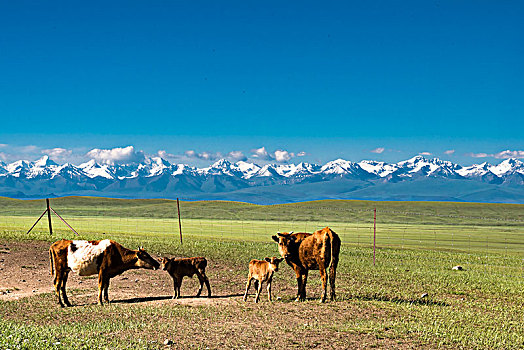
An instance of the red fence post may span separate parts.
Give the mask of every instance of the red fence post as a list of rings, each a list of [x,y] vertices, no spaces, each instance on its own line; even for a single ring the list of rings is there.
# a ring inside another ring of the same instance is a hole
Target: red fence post
[[[376,208],[374,208],[374,233],[373,250],[373,265],[375,265],[375,258],[376,240]]]

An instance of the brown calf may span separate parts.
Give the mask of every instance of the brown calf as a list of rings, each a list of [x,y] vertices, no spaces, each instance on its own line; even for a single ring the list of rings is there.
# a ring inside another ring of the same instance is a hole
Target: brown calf
[[[159,259],[162,269],[168,272],[173,279],[174,289],[173,299],[180,297],[180,289],[182,282],[184,276],[192,277],[196,274],[200,282],[200,286],[196,296],[200,296],[205,282],[208,292],[208,297],[211,297],[211,291],[209,281],[205,273],[205,269],[207,265],[207,260],[203,257],[183,258],[173,259],[165,258]]]
[[[86,276],[98,274],[99,278],[98,280],[99,287],[98,300],[101,306],[104,300],[109,304],[108,291],[109,283],[110,279],[130,269],[135,269],[142,268],[155,270],[159,267],[159,263],[148,254],[144,249],[132,250],[126,248],[114,241],[108,239],[92,241],[72,241],[63,239],[52,244],[49,249],[51,269],[51,274],[54,275],[54,286],[60,304],[63,308],[65,302],[66,306],[71,306],[66,294],[66,285],[68,274],[71,270],[77,273],[81,276]]]
[[[256,291],[255,302],[258,303],[260,297],[260,293],[262,289],[262,283],[267,282],[268,299],[271,303],[272,300],[271,295],[271,285],[272,279],[274,272],[278,271],[278,265],[284,259],[273,257],[266,257],[265,260],[260,260],[254,259],[250,261],[249,266],[249,272],[248,279],[244,296],[242,300],[246,301],[249,288],[253,279]]]
[[[298,285],[297,300],[305,300],[306,294],[306,285],[309,270],[319,270],[322,282],[323,290],[321,298],[321,302],[326,301],[327,287],[327,275],[326,271],[329,266],[330,296],[332,301],[336,298],[335,289],[336,269],[338,264],[341,241],[338,235],[328,227],[310,234],[300,233],[279,233],[271,238],[278,243],[278,248],[281,255],[292,268],[295,271]]]

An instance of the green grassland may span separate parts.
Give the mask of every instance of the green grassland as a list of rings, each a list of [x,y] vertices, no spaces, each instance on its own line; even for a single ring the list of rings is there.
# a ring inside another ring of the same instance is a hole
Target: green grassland
[[[308,348],[316,345],[320,348],[404,348],[523,349],[524,343],[524,205],[418,202],[325,201],[267,206],[229,202],[181,202],[183,244],[179,239],[176,201],[160,200],[130,200],[69,197],[52,199],[51,206],[81,234],[78,238],[58,218],[53,217],[54,235],[49,234],[45,216],[30,234],[25,233],[45,208],[45,201],[24,201],[0,198],[0,241],[112,238],[130,247],[142,245],[155,255],[204,256],[227,267],[218,272],[232,285],[222,287],[226,293],[242,293],[248,260],[279,254],[270,236],[278,231],[312,231],[329,225],[343,240],[337,279],[338,301],[320,305],[316,299],[300,303],[293,302],[295,280],[290,267],[282,266],[277,277],[277,285],[290,287],[291,291],[273,304],[263,302],[256,306],[235,302],[225,305],[207,305],[195,307],[176,305],[167,306],[114,304],[106,308],[93,306],[59,309],[51,293],[0,304],[5,317],[0,318],[0,348],[131,348],[148,349],[163,348],[162,341],[174,332],[188,334],[178,338],[177,348]],[[308,295],[317,298],[320,291],[318,272],[312,272],[309,279]],[[373,208],[377,210],[376,264],[373,264]],[[265,331],[249,336],[249,321],[265,325]],[[452,271],[454,265],[462,265],[465,271]],[[309,340],[309,335],[319,333],[318,340]],[[33,310],[22,317],[17,310]],[[220,334],[230,334],[229,338],[221,338]],[[214,334],[209,328],[218,328]]]

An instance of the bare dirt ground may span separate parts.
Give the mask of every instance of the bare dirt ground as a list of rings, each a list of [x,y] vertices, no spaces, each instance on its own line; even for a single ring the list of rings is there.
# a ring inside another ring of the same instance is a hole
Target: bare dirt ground
[[[345,322],[350,325],[355,319],[388,319],[385,310],[369,306],[363,307],[347,301],[321,305],[317,302],[296,303],[291,301],[296,292],[294,284],[279,279],[273,290],[273,297],[278,300],[282,297],[282,302],[269,304],[264,290],[260,304],[253,303],[254,291],[250,291],[248,303],[242,301],[245,280],[242,274],[219,262],[209,261],[206,271],[211,283],[213,298],[194,297],[198,288],[198,279],[185,278],[181,289],[182,299],[172,300],[172,279],[165,271],[130,270],[112,279],[109,289],[109,297],[112,304],[160,307],[178,305],[186,307],[186,322],[182,322],[168,315],[159,314],[163,324],[175,326],[150,332],[146,335],[139,333],[136,337],[150,337],[152,342],[151,348],[165,348],[159,345],[165,339],[171,339],[177,344],[174,348],[292,348],[347,349],[389,348],[403,349],[436,348],[411,338],[388,336],[388,328],[384,328],[382,337],[370,332],[361,333],[350,330],[338,330],[326,324]],[[36,241],[26,242],[10,242],[0,241],[0,300],[15,301],[45,293],[54,293],[48,251],[49,243]],[[80,277],[71,271],[67,284],[69,300],[77,307],[97,304],[98,276]],[[50,321],[27,312],[21,315],[14,309],[3,314],[6,318],[38,323]],[[53,316],[58,321],[62,316],[56,299]],[[263,324],[269,322],[265,327],[250,327],[254,324]],[[281,273],[291,273],[286,265]],[[311,294],[318,295],[318,291],[311,287]],[[86,317],[80,312],[75,317]],[[205,286],[202,295],[207,296]],[[95,317],[103,317],[103,313]]]
[[[36,241],[32,242],[0,242],[0,300],[15,300],[43,293],[54,293],[53,285],[48,252],[49,244],[45,242]],[[182,304],[200,305],[207,304],[211,305],[229,302],[231,298],[240,299],[240,294],[227,294],[222,297],[202,298],[192,298],[198,288],[198,280],[187,278],[183,281],[182,298],[175,301],[171,300],[172,292],[172,281],[169,275],[163,271],[151,271],[139,269],[127,271],[121,275],[111,279],[109,291],[110,301],[115,302],[130,303],[138,301],[148,303],[157,303],[161,304],[167,301]],[[70,271],[67,283],[67,290],[79,290],[70,301],[78,305],[78,300],[89,304],[97,302],[98,284],[98,276],[81,277]],[[207,296],[207,290],[204,285],[202,296]],[[217,269],[211,263],[208,269]],[[212,284],[212,292],[216,292],[214,287]]]

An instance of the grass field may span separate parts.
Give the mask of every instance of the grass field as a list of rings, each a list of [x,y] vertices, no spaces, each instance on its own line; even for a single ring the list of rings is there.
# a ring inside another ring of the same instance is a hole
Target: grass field
[[[524,349],[524,205],[406,202],[324,201],[268,206],[226,202],[181,202],[183,245],[179,240],[176,202],[163,200],[125,200],[69,197],[52,200],[52,207],[81,234],[81,239],[111,238],[131,247],[142,245],[155,255],[204,256],[217,264],[210,281],[219,295],[236,295],[243,292],[248,260],[279,254],[269,235],[279,231],[310,231],[330,225],[341,237],[343,242],[337,278],[337,302],[320,305],[317,300],[320,295],[318,272],[311,273],[308,283],[308,297],[314,298],[302,303],[292,302],[295,292],[294,274],[288,266],[282,265],[275,282],[275,293],[281,298],[270,305],[264,298],[260,304],[244,303],[234,296],[227,303],[191,306],[177,304],[133,303],[114,304],[104,308],[93,305],[60,310],[51,292],[17,300],[0,301],[4,316],[0,319],[0,348],[164,348],[163,339],[176,338],[175,348],[409,348]],[[77,238],[57,217],[53,218],[54,234],[50,237],[45,219],[27,236],[27,231],[45,208],[44,201],[24,201],[0,199],[0,238],[3,242],[52,241],[62,238]],[[373,266],[373,210],[377,207],[377,239],[376,262]],[[463,265],[464,271],[450,270],[455,265]],[[260,329],[252,330],[251,323],[264,326]]]

